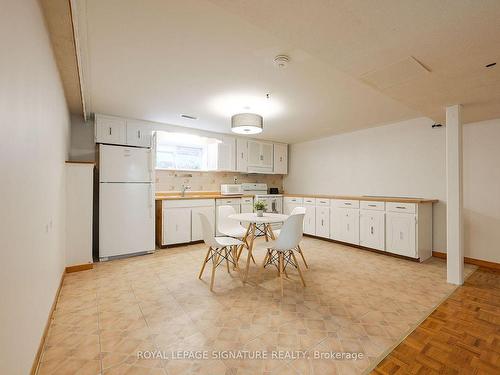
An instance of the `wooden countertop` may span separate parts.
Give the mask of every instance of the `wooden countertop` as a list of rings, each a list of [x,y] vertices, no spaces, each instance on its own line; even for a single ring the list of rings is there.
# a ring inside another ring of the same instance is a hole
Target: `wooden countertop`
[[[220,192],[187,192],[183,197],[180,192],[156,192],[155,200],[159,201],[164,200],[178,200],[201,199],[224,199],[249,197],[253,197],[253,195],[243,194],[245,195],[221,195]]]
[[[368,201],[378,201],[389,202],[412,203],[436,203],[440,201],[437,199],[411,198],[387,197],[361,196],[337,195],[331,195],[297,194],[285,193],[284,196],[287,197],[301,197],[314,198],[337,199],[353,200]]]

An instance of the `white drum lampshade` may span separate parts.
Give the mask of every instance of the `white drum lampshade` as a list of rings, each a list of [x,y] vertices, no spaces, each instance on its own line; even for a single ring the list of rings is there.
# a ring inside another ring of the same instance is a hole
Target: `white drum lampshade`
[[[231,128],[232,132],[239,134],[257,134],[263,132],[263,117],[257,114],[247,113],[239,113],[241,114],[236,114],[231,117]]]

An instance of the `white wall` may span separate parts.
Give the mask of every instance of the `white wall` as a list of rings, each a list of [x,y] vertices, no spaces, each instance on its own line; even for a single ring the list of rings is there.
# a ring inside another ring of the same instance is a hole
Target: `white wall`
[[[412,196],[416,197],[435,198],[441,200],[434,208],[434,250],[446,251],[446,207],[444,203],[446,199],[445,162],[445,128],[431,128],[433,121],[424,117],[407,121],[292,145],[290,151],[289,175],[284,180],[285,191],[290,193],[321,194]]]
[[[486,121],[465,125],[463,134],[464,166],[463,172],[464,184],[464,246],[465,256],[500,263],[500,154],[500,119]]]
[[[1,116],[0,137],[0,197],[1,201],[0,222],[1,249],[0,254],[0,370],[2,374],[21,375],[29,374],[64,268],[65,220],[65,195],[64,162],[67,156],[69,140],[69,117],[63,91],[40,8],[37,0],[4,0],[1,5],[0,22],[0,109]]]
[[[284,180],[285,191],[290,193],[323,194],[411,196],[440,199],[439,203],[434,205],[434,231],[433,246],[435,251],[446,252],[446,202],[445,127],[431,129],[433,121],[425,117],[412,120],[292,145],[290,149],[289,175]],[[500,119],[464,125],[464,210],[465,232],[465,256],[500,263],[500,252],[498,246],[500,237]]]

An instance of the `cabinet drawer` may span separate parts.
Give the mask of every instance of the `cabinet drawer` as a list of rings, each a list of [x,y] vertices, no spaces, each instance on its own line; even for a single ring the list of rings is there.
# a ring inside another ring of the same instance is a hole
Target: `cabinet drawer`
[[[284,203],[295,203],[302,204],[303,202],[303,198],[299,197],[284,197]]]
[[[393,212],[401,212],[412,213],[416,213],[416,204],[412,203],[407,203],[391,202],[387,202],[386,207],[386,211]]]
[[[303,203],[306,204],[315,205],[316,203],[316,199],[314,198],[303,198]]]
[[[361,209],[370,210],[376,210],[381,211],[385,210],[385,202],[377,201],[361,201],[360,203]]]
[[[241,199],[239,198],[224,198],[222,199],[216,199],[216,204],[217,206],[224,205],[237,205],[241,204]]]
[[[253,204],[253,198],[249,197],[247,198],[242,198],[241,200],[241,204]]]
[[[316,198],[316,205],[319,206],[330,206],[330,199],[322,198]]]
[[[331,205],[334,207],[354,208],[359,208],[359,203],[361,203],[357,200],[345,200],[335,199],[331,201]]]
[[[214,206],[214,200],[212,199],[180,199],[176,200],[164,200],[163,203],[163,208],[182,208],[201,207],[205,207]]]

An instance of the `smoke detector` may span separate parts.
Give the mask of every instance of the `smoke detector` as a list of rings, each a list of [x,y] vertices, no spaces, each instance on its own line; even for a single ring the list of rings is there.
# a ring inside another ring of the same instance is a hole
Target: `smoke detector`
[[[274,63],[278,68],[283,69],[287,67],[290,60],[289,56],[285,55],[277,55],[274,59]]]

